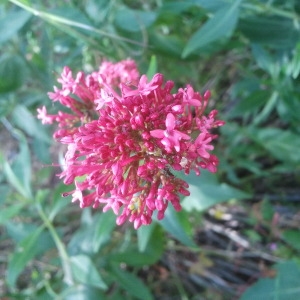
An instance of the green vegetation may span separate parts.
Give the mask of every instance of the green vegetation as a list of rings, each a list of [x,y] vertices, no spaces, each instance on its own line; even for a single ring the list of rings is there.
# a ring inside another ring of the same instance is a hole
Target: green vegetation
[[[300,150],[300,0],[153,0],[149,1],[107,0],[63,1],[7,0],[0,3],[0,279],[0,298],[7,299],[206,299],[300,299]],[[130,57],[136,61],[142,74],[154,69],[181,87],[190,82],[197,91],[212,90],[212,107],[219,110],[220,118],[227,123],[220,130],[215,152],[221,161],[218,171],[215,175],[204,171],[199,178],[191,174],[187,179],[191,188],[191,196],[182,199],[183,210],[177,214],[173,209],[168,209],[165,219],[134,231],[131,226],[116,227],[114,213],[88,209],[81,210],[76,203],[70,203],[70,198],[60,196],[73,188],[61,182],[56,175],[65,150],[52,139],[53,128],[43,125],[36,118],[36,109],[44,105],[52,112],[59,110],[47,97],[63,67],[67,65],[75,71],[83,70],[89,72],[96,70],[103,59],[118,61]]]

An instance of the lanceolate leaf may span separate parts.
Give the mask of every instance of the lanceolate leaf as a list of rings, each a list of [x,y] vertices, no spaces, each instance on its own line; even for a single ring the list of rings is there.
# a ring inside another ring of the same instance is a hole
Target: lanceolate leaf
[[[250,300],[254,299],[261,300],[287,300],[300,299],[300,288],[299,283],[300,273],[300,269],[299,265],[295,262],[291,261],[287,261],[276,265],[277,274],[275,278],[267,278],[261,279],[244,293],[241,300]]]
[[[85,255],[79,255],[75,256],[71,256],[71,264],[74,277],[81,283],[89,285],[100,288],[101,289],[107,289],[107,285],[105,283],[102,279],[96,267],[93,263],[90,257],[89,257]]]
[[[15,124],[20,128],[25,131],[28,135],[38,139],[39,140],[47,143],[50,144],[51,140],[47,134],[45,129],[32,113],[23,105],[17,105],[14,110],[12,114],[13,119]],[[23,121],[26,120],[26,122]]]
[[[231,35],[234,30],[238,20],[239,14],[239,6],[242,0],[235,0],[231,5],[221,9],[210,19],[191,37],[183,51],[182,56],[184,59],[192,53],[209,44],[221,38],[228,37]]]
[[[111,265],[111,273],[115,278],[116,282],[122,286],[128,293],[136,297],[135,299],[149,300],[153,299],[153,298],[147,286],[136,276],[132,273],[127,272],[113,265],[112,267]]]
[[[203,170],[200,177],[192,174],[186,177],[186,182],[187,181],[190,187],[189,189],[191,194],[183,200],[182,205],[187,211],[197,210],[202,211],[216,204],[233,199],[244,199],[249,197],[251,195],[224,183],[218,183],[215,175]]]
[[[24,59],[17,55],[11,54],[5,54],[1,55],[0,62],[0,93],[6,93],[11,92],[21,87],[26,79],[26,75],[27,71]]]
[[[20,210],[24,207],[25,203],[25,202],[21,203],[17,203],[13,205],[9,206],[5,208],[2,208],[0,212],[0,225],[4,224],[11,218],[18,214]]]
[[[145,28],[149,26],[154,22],[156,18],[156,14],[154,12],[148,11],[143,11],[128,9],[123,8],[117,11],[115,19],[115,23],[118,28],[131,32],[138,32]]]
[[[138,241],[138,248],[140,252],[142,252],[146,250],[148,244],[151,237],[153,233],[153,231],[156,225],[153,222],[152,224],[148,226],[144,226],[140,227],[137,231]]]
[[[151,58],[148,69],[146,74],[148,79],[152,78],[155,74],[156,73],[157,73],[158,66],[157,65],[157,60],[156,56],[153,55]]]
[[[165,234],[161,228],[155,223],[150,224],[152,225],[140,227],[138,230],[138,238],[139,238],[143,235],[139,233],[145,233],[146,239],[139,243],[138,248],[133,244],[128,246],[128,248],[117,253],[113,253],[106,258],[105,257],[105,261],[109,261],[113,262],[124,263],[129,266],[142,267],[146,265],[151,265],[160,259],[163,253],[165,244]],[[142,251],[140,245],[140,243],[143,247]],[[149,231],[151,234],[149,238]],[[147,229],[150,228],[150,231]]]
[[[37,253],[37,249],[36,245],[39,238],[43,230],[43,227],[40,227],[22,241],[18,246],[16,251],[11,256],[8,264],[7,275],[6,279],[9,286],[14,287],[17,279],[20,274],[23,270],[27,264]]]
[[[243,20],[239,24],[239,29],[252,43],[256,43],[268,45],[274,48],[289,48],[295,46],[299,40],[299,36],[300,34],[299,30],[291,18],[280,18],[277,16],[264,16],[258,15],[256,16],[249,17]]]
[[[197,246],[187,233],[184,231],[183,227],[178,218],[177,214],[174,209],[173,207],[169,206],[165,214],[165,218],[159,222],[165,230],[175,237],[178,240],[185,245],[189,247],[197,247]]]
[[[198,6],[205,9],[205,10],[213,12],[218,10],[223,7],[227,5],[226,1],[222,0],[187,0],[183,1],[172,1],[163,3],[160,9],[160,14],[166,13],[170,13],[179,14],[183,11],[189,9],[194,6]]]
[[[0,18],[0,44],[8,40],[14,36],[25,24],[29,19],[32,15],[26,11],[21,10],[19,11],[11,11],[6,14],[4,14],[4,18]]]
[[[259,144],[263,147],[275,158],[281,161],[284,161],[295,164],[299,164],[300,160],[300,151],[299,153],[300,143],[299,136],[288,130],[284,130],[276,128],[267,128],[258,130],[254,128],[248,130],[250,137]]]
[[[20,152],[11,165],[6,161],[3,162],[3,166],[4,172],[9,183],[23,196],[28,199],[32,197],[31,182],[31,160],[30,153],[27,141],[24,135],[19,130],[14,130],[14,134],[18,137],[19,141]]]

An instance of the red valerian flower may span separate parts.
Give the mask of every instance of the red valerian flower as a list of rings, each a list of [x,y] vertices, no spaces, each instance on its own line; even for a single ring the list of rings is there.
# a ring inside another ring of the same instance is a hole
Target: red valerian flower
[[[166,118],[166,130],[157,129],[155,130],[150,131],[150,135],[156,138],[160,138],[161,139],[161,143],[165,146],[165,150],[169,153],[173,152],[171,151],[173,146],[178,153],[180,150],[180,145],[179,141],[182,139],[189,140],[190,136],[177,130],[175,130],[175,118],[173,114],[169,112]]]
[[[144,74],[140,78],[134,61],[127,60],[116,63],[104,62],[97,71],[89,75],[79,72],[74,79],[71,70],[65,66],[61,78],[57,81],[63,85],[61,89],[54,87],[54,93],[49,93],[49,97],[54,101],[58,101],[71,111],[68,113],[59,111],[56,115],[49,115],[45,107],[38,109],[38,117],[46,124],[58,122],[58,129],[53,136],[67,146],[65,158],[65,168],[59,176],[64,179],[64,184],[75,184],[75,190],[70,192],[73,201],[77,201],[82,208],[89,206],[96,208],[101,207],[104,212],[110,209],[117,215],[117,224],[121,225],[127,220],[133,223],[135,228],[152,223],[153,212],[157,211],[157,219],[162,219],[170,203],[178,212],[181,208],[180,195],[189,196],[188,183],[172,174],[172,170],[181,171],[187,174],[193,171],[199,176],[201,169],[217,172],[218,158],[211,154],[213,148],[212,141],[218,137],[210,131],[214,128],[224,125],[224,121],[216,120],[217,111],[213,110],[207,117],[204,113],[210,96],[209,91],[202,96],[189,85],[185,88],[181,88],[175,93],[170,92],[175,84],[171,81],[165,81],[163,75],[158,73],[149,81]]]

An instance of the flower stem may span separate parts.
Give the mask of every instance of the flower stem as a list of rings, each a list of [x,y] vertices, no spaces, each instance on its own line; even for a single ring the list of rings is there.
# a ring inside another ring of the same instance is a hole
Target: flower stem
[[[53,225],[43,210],[40,201],[41,200],[38,194],[36,201],[37,209],[39,214],[45,225],[48,229],[55,243],[59,253],[62,263],[63,270],[64,274],[64,282],[68,285],[74,284],[73,283],[73,278],[70,263],[69,257],[64,244],[58,235]]]

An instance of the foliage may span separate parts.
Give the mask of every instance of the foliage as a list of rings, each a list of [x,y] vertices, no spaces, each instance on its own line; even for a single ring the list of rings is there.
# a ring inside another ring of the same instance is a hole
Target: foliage
[[[294,299],[298,298],[300,294],[300,290],[298,286],[298,280],[300,273],[299,266],[295,262],[291,261],[287,261],[276,265],[276,275],[274,278],[270,278],[262,279],[246,291],[241,300],[253,299],[254,296],[258,299]]]
[[[247,218],[248,229],[242,232],[247,238],[244,248],[250,243],[256,247],[257,243],[276,244],[276,249],[265,254],[289,261],[276,264],[274,275],[267,265],[267,278],[261,279],[245,292],[241,299],[264,295],[270,299],[295,299],[300,294],[296,279],[299,274],[299,225],[286,222],[285,215],[294,215],[299,208],[299,199],[300,139],[299,116],[300,100],[299,80],[300,66],[300,5],[298,0],[238,0],[138,1],[116,0],[55,1],[11,0],[0,3],[0,116],[1,120],[0,177],[0,223],[1,275],[5,274],[5,283],[0,284],[0,293],[9,298],[61,299],[90,299],[156,299],[162,293],[182,299],[224,299],[233,297],[227,289],[224,294],[224,282],[217,286],[208,286],[208,270],[213,266],[211,259],[195,238],[205,219],[207,212],[213,212],[216,219],[221,220],[226,214],[215,205],[226,201],[228,205],[244,207],[251,204]],[[55,83],[55,79],[65,65],[89,72],[95,69],[104,58],[117,61],[129,57],[135,59],[143,73],[157,71],[174,80],[178,86],[191,83],[200,91],[210,88],[217,107],[226,123],[220,132],[220,138],[215,150],[222,162],[216,176],[203,172],[200,177],[188,176],[188,181],[192,189],[192,196],[182,200],[184,210],[178,213],[168,209],[165,221],[155,223],[136,232],[126,226],[116,228],[113,214],[87,209],[82,211],[61,195],[73,188],[60,184],[55,176],[64,150],[52,141],[52,128],[43,127],[36,118],[36,109],[44,104],[51,111],[55,111],[46,94]],[[199,252],[199,263],[187,271],[188,277],[198,282],[197,289],[188,289],[185,280],[169,269],[169,290],[164,292],[156,285],[164,276],[162,263],[168,254],[180,253],[178,247],[191,255]],[[235,286],[234,296],[240,296],[245,289]],[[270,232],[266,237],[257,228],[261,225]],[[156,265],[155,277],[151,278],[151,267]]]

